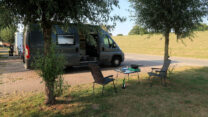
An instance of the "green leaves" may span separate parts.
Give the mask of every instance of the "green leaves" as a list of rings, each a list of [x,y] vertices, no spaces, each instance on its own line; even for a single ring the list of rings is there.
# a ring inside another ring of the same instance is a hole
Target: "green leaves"
[[[1,39],[5,42],[14,43],[14,37],[15,39],[14,34],[16,31],[16,27],[12,26],[14,27],[8,27],[0,30],[0,39]]]
[[[66,61],[63,55],[57,53],[60,53],[56,50],[55,45],[56,44],[52,44],[47,55],[43,56],[44,55],[38,54],[38,55],[35,59],[35,63],[34,61],[33,66],[37,69],[39,74],[43,79],[45,82],[54,83],[56,79],[60,77],[63,73],[64,67],[66,66],[64,66]]]
[[[53,91],[54,96],[60,96],[62,94],[64,86],[63,81],[63,80],[62,76],[64,72],[65,64],[66,61],[64,56],[58,53],[61,53],[59,52],[58,52],[54,44],[53,43],[49,50],[48,54],[44,56],[40,54],[40,51],[34,59],[35,60],[32,65],[37,71],[40,77],[42,77],[43,81],[44,81],[51,86],[54,86],[52,87],[47,87],[50,88],[54,88],[50,90]]]
[[[9,10],[4,6],[3,7],[1,0],[0,2],[0,30],[7,27],[12,27],[13,25],[13,27],[17,25],[18,21],[17,18],[18,17],[13,14],[14,13],[9,12],[11,11]]]
[[[26,0],[28,1],[22,0],[17,0],[19,1],[13,0],[2,0],[2,5],[4,6],[19,17],[25,24],[30,23],[46,21],[52,22],[73,23],[87,23],[100,25],[102,24],[106,24],[110,19],[114,22],[119,20],[120,21],[124,20],[122,18],[118,16],[111,16],[110,14],[113,9],[114,6],[119,8],[118,4],[119,0],[88,0],[84,1],[80,0]]]

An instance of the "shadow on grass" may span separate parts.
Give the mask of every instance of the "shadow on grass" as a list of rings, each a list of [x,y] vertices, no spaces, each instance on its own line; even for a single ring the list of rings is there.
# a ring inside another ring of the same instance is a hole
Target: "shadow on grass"
[[[142,60],[129,59],[125,60],[126,61],[122,64],[125,66],[128,66],[132,64],[141,64],[147,67],[152,66],[162,66],[163,64],[163,60],[162,59],[160,60],[153,60],[155,59],[148,60],[144,60],[146,59]],[[175,64],[179,62],[177,61],[171,61],[171,64]]]
[[[90,72],[90,70],[88,66],[79,66],[75,67],[68,67],[64,70],[65,72],[65,74],[74,74],[81,73]],[[103,70],[101,71],[115,70],[115,69],[120,67],[122,66],[117,67],[113,67],[108,65],[109,66],[105,65],[107,66],[103,66],[99,67]]]
[[[43,106],[42,104],[30,109],[27,114],[22,116],[31,116],[35,117],[40,116],[63,117],[85,116],[99,116],[103,117],[124,116],[138,116],[144,117],[148,116],[161,117],[165,116],[168,117],[176,116],[191,117],[196,117],[194,116],[202,117],[208,115],[208,99],[207,101],[208,93],[208,67],[202,68],[182,68],[176,71],[171,75],[171,79],[168,80],[168,86],[164,87],[160,85],[160,79],[156,79],[152,82],[154,83],[153,87],[150,87],[149,82],[144,79],[139,85],[136,78],[130,79],[127,83],[127,89],[121,89],[122,79],[118,79],[117,83],[117,87],[118,93],[114,93],[113,86],[111,83],[107,85],[104,91],[104,95],[101,94],[102,86],[96,85],[95,89],[95,94],[92,93],[92,84],[84,85],[80,86],[72,87],[69,92],[65,93],[62,98],[58,100],[56,105],[49,107],[45,107],[45,109],[39,108]]]

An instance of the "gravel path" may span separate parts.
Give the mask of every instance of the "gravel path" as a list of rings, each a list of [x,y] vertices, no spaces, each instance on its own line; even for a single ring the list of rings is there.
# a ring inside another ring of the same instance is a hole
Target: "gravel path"
[[[137,54],[133,54],[127,53],[129,54],[125,54],[125,63],[123,63],[129,65],[127,64],[135,63],[142,64],[146,66],[155,66],[162,65],[163,63],[163,56],[151,55]],[[176,57],[171,57],[169,58],[173,61],[171,61],[171,64],[174,64],[178,66],[185,66],[183,65],[188,66],[186,65],[195,66],[208,66],[208,58],[206,59],[198,59],[192,58]]]

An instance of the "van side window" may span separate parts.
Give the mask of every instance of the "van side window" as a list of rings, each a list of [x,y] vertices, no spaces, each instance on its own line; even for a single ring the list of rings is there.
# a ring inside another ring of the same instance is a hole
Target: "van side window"
[[[105,47],[109,47],[109,41],[107,36],[105,36],[104,39],[104,45]]]
[[[57,35],[57,44],[62,45],[74,45],[75,43],[74,36],[72,35]]]
[[[107,36],[105,36],[104,39],[104,46],[110,48],[114,48],[114,43],[111,38],[110,38]]]

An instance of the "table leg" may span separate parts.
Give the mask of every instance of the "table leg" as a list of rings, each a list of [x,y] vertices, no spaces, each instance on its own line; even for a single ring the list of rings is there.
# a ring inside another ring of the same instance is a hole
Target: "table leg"
[[[140,83],[139,71],[138,73],[137,71],[138,77],[138,83]]]
[[[118,75],[119,73],[117,72],[116,78],[116,82],[115,82],[117,85]]]
[[[125,81],[125,77],[127,76],[124,76],[122,87],[122,89],[125,89],[126,88]]]

